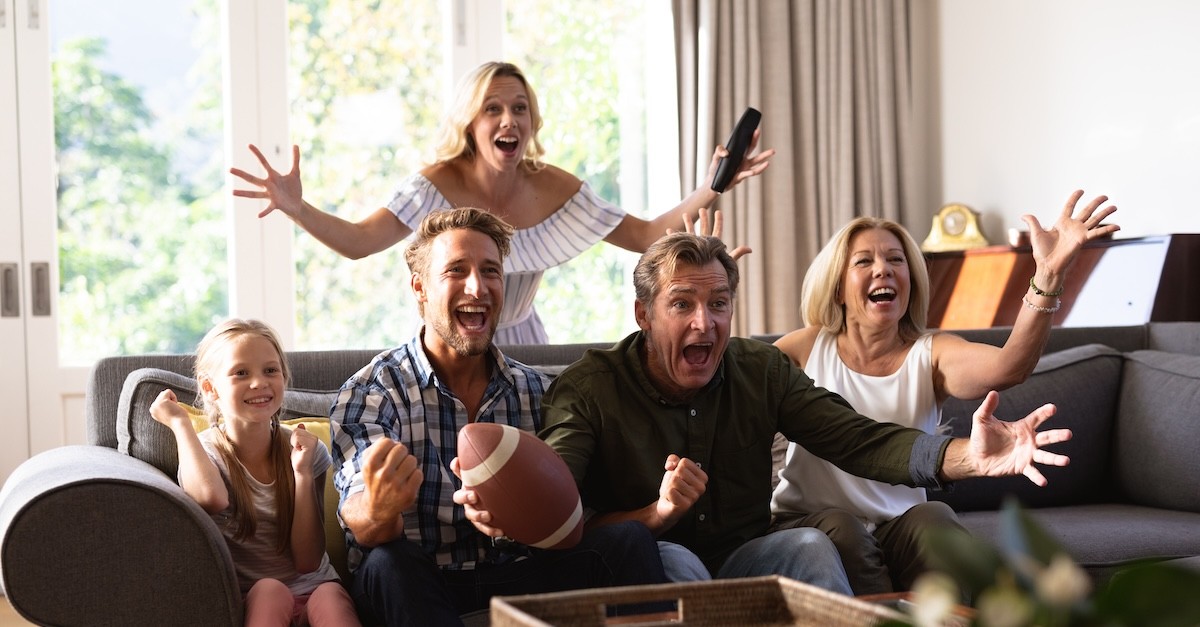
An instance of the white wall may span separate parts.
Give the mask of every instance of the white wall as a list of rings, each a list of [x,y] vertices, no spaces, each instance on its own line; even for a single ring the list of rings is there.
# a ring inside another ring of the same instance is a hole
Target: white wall
[[[1104,192],[1121,208],[1114,220],[1123,227],[1118,237],[1200,231],[1200,207],[1195,199],[1200,177],[1200,2],[1185,0],[939,0],[931,29],[940,72],[933,77],[932,93],[941,95],[926,111],[941,118],[930,138],[938,146],[925,157],[941,158],[941,173],[926,173],[922,183],[934,203],[963,202],[983,214],[983,230],[993,243],[1002,243],[1007,227],[1022,226],[1018,216],[1031,211],[1045,223],[1051,221],[1072,189],[1082,188],[1090,197]],[[919,241],[927,233],[928,223],[913,230]]]

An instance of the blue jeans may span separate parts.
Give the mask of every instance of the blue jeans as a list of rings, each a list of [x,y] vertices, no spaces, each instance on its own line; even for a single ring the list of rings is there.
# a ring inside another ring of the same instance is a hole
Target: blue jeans
[[[452,571],[438,568],[432,558],[423,552],[417,544],[402,538],[370,550],[356,572],[351,590],[358,611],[366,623],[374,622],[394,626],[408,625],[425,626],[461,625],[460,615],[487,607],[492,596],[531,594],[594,587],[655,584],[667,581],[653,536],[640,522],[624,522],[588,530],[577,547],[564,550],[531,550],[529,558],[502,564],[480,564],[473,570]]]
[[[847,576],[836,548],[823,532],[812,528],[797,528],[772,532],[749,541],[733,552],[718,571],[717,578],[730,578],[778,575],[817,586],[835,592],[848,595],[852,594]],[[667,577],[672,581],[688,581],[710,579],[709,571],[695,554],[681,545],[659,541],[659,550]]]

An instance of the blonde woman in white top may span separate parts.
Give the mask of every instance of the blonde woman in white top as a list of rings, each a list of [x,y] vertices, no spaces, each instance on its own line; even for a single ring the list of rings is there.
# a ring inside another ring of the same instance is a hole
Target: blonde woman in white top
[[[1102,222],[1117,209],[1102,195],[1076,211],[1082,191],[1073,192],[1053,225],[1046,230],[1033,215],[1022,216],[1029,228],[1036,268],[1010,336],[1002,347],[970,342],[952,333],[925,331],[931,285],[921,251],[909,233],[893,220],[859,217],[838,232],[815,258],[801,288],[804,328],[788,333],[775,343],[818,384],[840,394],[862,414],[932,432],[939,423],[942,404],[948,396],[972,400],[1025,381],[1037,363],[1049,334],[1067,271],[1085,242],[1112,234],[1120,227]],[[777,528],[808,526],[823,529],[838,547],[855,595],[909,589],[915,577],[926,569],[919,541],[920,532],[934,525],[959,526],[954,512],[942,502],[927,502],[924,490],[875,482],[850,475],[792,443],[771,504]]]

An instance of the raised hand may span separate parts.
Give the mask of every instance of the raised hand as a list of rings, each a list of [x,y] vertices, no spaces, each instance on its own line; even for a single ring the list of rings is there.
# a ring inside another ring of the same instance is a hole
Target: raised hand
[[[186,424],[190,429],[191,421],[189,414],[178,402],[176,394],[170,389],[164,389],[156,398],[149,409],[153,419],[163,425],[173,429],[177,426]]]
[[[377,440],[364,452],[362,470],[365,487],[364,494],[367,509],[374,520],[396,520],[415,503],[418,489],[423,481],[423,473],[405,445],[385,437]]]
[[[995,418],[993,414],[999,402],[999,393],[991,390],[973,416],[973,425],[967,451],[975,476],[1005,476],[1022,474],[1038,486],[1046,486],[1047,480],[1034,465],[1066,466],[1069,462],[1069,457],[1043,450],[1042,447],[1068,440],[1073,436],[1069,429],[1055,429],[1039,432],[1038,427],[1055,414],[1056,408],[1052,403],[1041,406],[1019,421],[1007,422]]]
[[[706,492],[707,475],[695,461],[672,454],[667,459],[664,465],[665,472],[659,490],[660,496],[656,504],[656,513],[662,522],[662,528],[667,529],[674,525],[695,503]]]
[[[476,491],[464,487],[455,491],[452,498],[455,503],[464,506],[465,516],[480,532],[489,537],[498,538],[506,535],[502,529],[491,526],[491,514],[486,510],[476,508],[480,503]],[[461,469],[457,458],[453,458],[450,464],[452,472],[461,479]]]
[[[300,154],[298,145],[292,146],[292,168],[288,173],[283,174],[273,169],[257,146],[250,144],[249,148],[266,171],[265,178],[256,177],[238,168],[230,168],[231,174],[259,188],[255,190],[234,190],[233,195],[239,197],[270,200],[268,206],[257,215],[261,218],[277,209],[294,218],[303,206],[303,194],[300,176]]]
[[[775,149],[768,149],[756,154],[754,153],[759,141],[761,129],[756,129],[737,172],[724,191],[727,192],[743,181],[762,173],[769,165],[769,159],[776,153]],[[718,145],[715,149],[705,181],[711,181],[715,175],[721,159],[729,154],[724,145]]]
[[[1109,236],[1121,228],[1116,224],[1103,224],[1103,220],[1118,209],[1113,205],[1100,208],[1109,198],[1101,194],[1076,212],[1076,206],[1083,195],[1083,190],[1076,190],[1069,198],[1058,217],[1048,231],[1044,229],[1036,217],[1030,214],[1023,215],[1022,219],[1029,228],[1032,253],[1039,269],[1052,275],[1046,279],[1054,279],[1066,271],[1086,242]],[[1038,286],[1045,290],[1056,290],[1058,285]]]
[[[312,469],[312,459],[318,446],[318,438],[306,429],[305,425],[300,424],[292,431],[290,442],[292,448],[291,455],[291,462],[294,473],[298,476],[310,476]]]
[[[723,217],[720,210],[715,210],[710,229],[710,222],[707,208],[701,208],[699,212],[699,216],[695,225],[684,216],[682,232],[691,233],[698,235],[715,237],[720,239],[723,228]],[[746,246],[738,246],[730,251],[731,257],[736,260],[747,254],[751,253],[752,249]],[[667,234],[677,232],[669,228]]]

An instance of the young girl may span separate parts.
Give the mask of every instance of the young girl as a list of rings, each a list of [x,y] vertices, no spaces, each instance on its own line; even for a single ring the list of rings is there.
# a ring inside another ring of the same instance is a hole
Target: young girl
[[[212,427],[196,435],[187,411],[179,404],[173,390],[163,390],[151,407],[152,418],[172,429],[179,447],[179,484],[214,519],[226,539],[245,600],[245,625],[358,625],[353,604],[326,556],[321,504],[326,473],[331,464],[330,453],[320,440],[301,426],[293,431],[278,423],[289,373],[278,339],[270,327],[258,321],[232,319],[210,330],[197,347],[195,371],[202,405]]]

